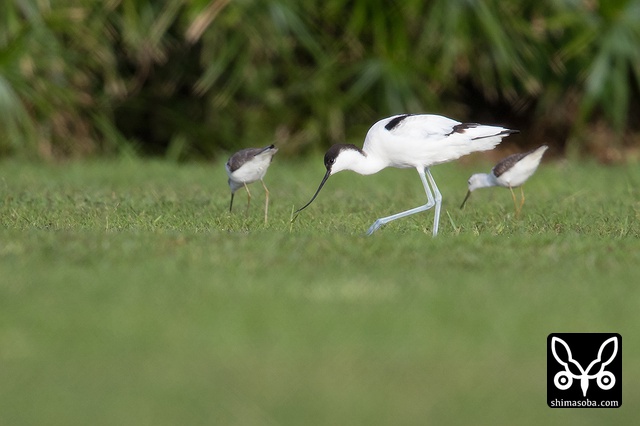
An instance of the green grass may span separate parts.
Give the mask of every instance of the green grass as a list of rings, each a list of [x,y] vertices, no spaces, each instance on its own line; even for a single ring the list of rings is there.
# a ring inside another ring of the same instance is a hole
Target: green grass
[[[290,225],[291,209],[309,200],[324,172],[320,158],[294,162],[276,158],[266,178],[272,199],[269,224],[263,224],[261,186],[252,185],[253,203],[246,217],[244,192],[237,193],[234,213],[228,214],[229,194],[222,162],[213,165],[123,161],[50,165],[7,162],[0,165],[0,425],[145,425],[212,424],[228,425],[549,424],[576,425],[629,424],[640,416],[640,344],[637,331],[640,301],[640,167],[600,167],[594,164],[548,163],[526,184],[527,201],[520,219],[514,218],[510,192],[501,188],[477,191],[463,211],[459,209],[470,173],[491,169],[488,163],[447,164],[432,169],[444,197],[440,236],[431,238],[432,211],[388,224],[370,237],[363,236],[373,219],[424,203],[424,195],[415,170],[386,170],[368,178],[345,172],[331,178],[317,200]],[[546,406],[546,337],[550,332],[619,332],[623,338],[623,407],[618,409],[552,410]]]

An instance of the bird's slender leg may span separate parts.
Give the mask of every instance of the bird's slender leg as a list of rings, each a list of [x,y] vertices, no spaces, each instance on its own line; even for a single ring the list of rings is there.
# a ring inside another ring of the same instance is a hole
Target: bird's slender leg
[[[509,189],[511,193],[514,204],[515,212],[515,217],[517,218],[519,215],[519,210],[517,204],[516,197],[512,187],[509,184]]]
[[[232,210],[232,208],[234,197],[234,192],[232,192],[231,195],[231,199],[230,203],[229,212],[233,211]]]
[[[437,204],[434,198],[424,173],[429,170],[427,169],[416,168],[422,181],[428,200],[426,204],[412,209],[389,216],[377,219],[370,227],[366,235],[370,235],[382,226],[394,220],[427,210]]]
[[[442,196],[430,172],[430,170],[428,167],[424,169],[428,178],[434,193],[435,205],[434,223],[433,230],[433,236],[436,236],[438,232],[440,211],[441,211],[441,206]]]
[[[524,192],[523,190],[523,186],[520,186],[521,198],[520,206],[519,207],[517,211],[517,212],[518,217],[520,213],[524,204],[525,200]]]
[[[266,186],[263,180],[261,178],[261,182],[264,188],[266,196],[265,205],[265,214],[264,218],[265,224],[267,224],[268,216],[269,196],[269,191]]]
[[[251,195],[247,185],[245,184],[247,183],[243,183],[244,186],[246,190],[248,197],[248,201],[246,211],[246,215],[248,216],[250,204],[251,199]]]

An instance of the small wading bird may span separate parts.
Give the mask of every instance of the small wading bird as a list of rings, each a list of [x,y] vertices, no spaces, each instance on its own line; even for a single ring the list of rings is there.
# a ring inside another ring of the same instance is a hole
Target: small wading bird
[[[264,219],[266,224],[268,217],[269,193],[263,179],[272,160],[278,149],[273,145],[262,148],[248,148],[237,152],[230,157],[225,166],[228,177],[228,181],[231,191],[231,198],[229,210],[231,213],[235,192],[242,187],[246,189],[248,197],[247,212],[248,212],[251,199],[251,195],[247,185],[260,180],[266,192],[265,209],[265,214]]]
[[[324,158],[326,173],[316,192],[307,204],[294,213],[299,213],[313,202],[329,177],[334,174],[344,170],[351,170],[362,175],[371,175],[387,167],[402,168],[415,168],[420,176],[427,198],[427,204],[409,210],[376,220],[368,230],[367,235],[370,235],[383,225],[394,220],[427,210],[435,206],[435,214],[432,234],[437,236],[442,197],[430,172],[430,166],[448,162],[473,152],[493,149],[505,136],[518,132],[502,127],[460,122],[438,115],[422,115],[402,114],[380,120],[369,129],[362,149],[350,144],[335,144],[327,151]]]
[[[460,207],[462,209],[470,196],[472,191],[479,188],[498,186],[509,188],[512,196],[516,213],[516,217],[518,217],[524,203],[525,199],[522,185],[533,175],[541,161],[543,155],[549,146],[544,145],[536,149],[528,152],[514,154],[505,158],[495,165],[489,174],[481,173],[472,175],[468,181],[468,192],[463,202]],[[519,207],[516,201],[516,197],[512,188],[520,186],[521,194],[521,201]]]

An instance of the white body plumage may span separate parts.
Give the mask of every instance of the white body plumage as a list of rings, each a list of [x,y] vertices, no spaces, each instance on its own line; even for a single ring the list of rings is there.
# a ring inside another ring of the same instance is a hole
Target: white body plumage
[[[402,168],[415,168],[420,175],[428,200],[425,205],[387,217],[378,219],[368,230],[369,235],[383,225],[393,220],[435,207],[433,234],[437,235],[441,202],[441,195],[429,170],[430,166],[452,161],[470,153],[492,149],[506,136],[517,131],[498,126],[483,125],[475,123],[462,123],[446,117],[427,114],[416,115],[410,114],[402,114],[383,119],[375,123],[368,131],[362,149],[350,144],[334,144],[327,152],[324,159],[327,172],[311,201],[297,211],[303,210],[314,200],[329,177],[334,174],[344,170],[350,170],[363,175],[373,174],[387,167]]]

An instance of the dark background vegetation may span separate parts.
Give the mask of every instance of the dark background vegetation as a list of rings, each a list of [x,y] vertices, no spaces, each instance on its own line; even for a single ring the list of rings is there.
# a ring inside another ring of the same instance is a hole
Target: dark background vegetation
[[[36,1],[8,0],[0,3],[0,156],[53,159],[126,154],[160,156],[174,160],[205,159],[240,148],[276,143],[287,156],[316,151],[338,142],[361,143],[367,128],[380,118],[400,112],[430,112],[465,120],[504,124],[523,131],[517,143],[526,146],[549,143],[558,154],[593,156],[606,163],[637,159],[640,146],[640,0],[397,0],[327,0],[323,1],[181,0],[64,0]]]

